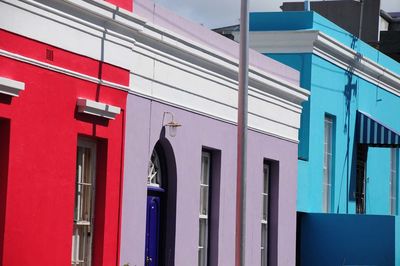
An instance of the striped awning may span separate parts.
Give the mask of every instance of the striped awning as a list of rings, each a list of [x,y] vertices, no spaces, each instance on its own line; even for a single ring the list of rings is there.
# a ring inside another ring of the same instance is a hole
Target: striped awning
[[[393,147],[400,146],[400,134],[386,126],[380,122],[374,119],[369,115],[361,111],[357,111],[357,119],[356,126],[357,128],[356,135],[359,144],[366,144],[370,146],[385,147]]]

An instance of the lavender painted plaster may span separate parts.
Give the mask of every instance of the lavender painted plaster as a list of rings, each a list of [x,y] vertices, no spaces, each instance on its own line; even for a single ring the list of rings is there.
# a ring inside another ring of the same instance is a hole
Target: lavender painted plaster
[[[134,13],[150,21],[155,24],[196,42],[207,46],[217,51],[219,51],[233,58],[239,59],[239,44],[198,24],[181,17],[174,13],[150,0],[135,0],[134,5]],[[287,81],[298,86],[300,78],[299,72],[291,68],[255,51],[250,49],[249,54],[249,64],[254,67]]]
[[[218,265],[234,265],[236,166],[236,126],[200,115],[129,94],[127,105],[124,188],[121,242],[121,264],[143,265],[144,260],[146,195],[147,191],[146,180],[148,163],[152,150],[159,138],[162,125],[163,112],[174,112],[175,120],[183,125],[174,139],[167,136],[175,154],[177,175],[176,216],[175,266],[197,265],[199,219],[198,215],[200,196],[199,186],[200,182],[201,153],[203,146],[219,150],[221,154],[218,247]],[[247,265],[260,265],[261,217],[261,195],[264,159],[274,160],[279,166],[279,175],[272,173],[273,177],[279,186],[279,190],[271,194],[278,195],[276,208],[270,211],[276,217],[272,229],[275,233],[276,253],[272,255],[272,265],[295,265],[296,207],[297,144],[256,132],[250,131],[248,144],[247,221],[247,231],[246,238],[247,244],[246,257]]]

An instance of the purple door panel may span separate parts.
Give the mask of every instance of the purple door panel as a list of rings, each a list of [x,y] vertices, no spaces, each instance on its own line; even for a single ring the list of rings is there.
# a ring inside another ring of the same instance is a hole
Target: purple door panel
[[[147,204],[146,237],[145,255],[145,259],[144,266],[158,266],[159,243],[160,235],[159,229],[160,223],[160,197],[156,196],[147,196]]]

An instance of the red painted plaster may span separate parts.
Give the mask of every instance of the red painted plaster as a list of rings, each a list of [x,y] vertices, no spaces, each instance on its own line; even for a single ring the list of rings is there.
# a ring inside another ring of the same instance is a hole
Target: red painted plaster
[[[10,120],[9,161],[8,165],[5,214],[1,217],[4,221],[4,239],[1,265],[13,266],[60,265],[71,265],[71,254],[75,181],[76,153],[78,136],[85,135],[97,140],[98,146],[97,190],[95,211],[94,254],[94,265],[118,265],[120,213],[120,199],[122,175],[122,151],[124,135],[124,115],[118,115],[115,120],[106,120],[86,115],[76,115],[76,101],[79,96],[111,104],[125,109],[127,92],[100,85],[0,56],[0,76],[16,79],[25,83],[25,89],[18,98],[0,99],[0,118]],[[101,64],[91,59],[27,39],[4,31],[0,31],[0,48],[42,61],[44,50],[50,47],[56,51],[53,62],[75,71],[96,74]],[[129,72],[104,63],[103,72],[119,84],[127,85],[129,81]],[[7,42],[14,44],[7,47]]]
[[[21,38],[21,36],[0,29],[0,48],[9,52],[17,54],[49,64],[78,72],[92,77],[101,78],[105,80],[127,86],[129,85],[129,75],[126,74],[128,70],[122,69],[107,63],[98,61],[91,58],[80,55],[40,42],[27,38]],[[47,58],[48,53],[52,53],[52,60]]]
[[[132,12],[133,10],[133,6],[134,0],[106,0],[104,1],[109,2],[119,7],[127,10]]]

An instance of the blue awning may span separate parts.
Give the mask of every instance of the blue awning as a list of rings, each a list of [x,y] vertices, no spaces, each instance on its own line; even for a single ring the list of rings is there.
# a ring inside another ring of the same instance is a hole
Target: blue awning
[[[366,144],[370,146],[385,147],[395,147],[400,146],[400,134],[386,126],[380,122],[374,119],[369,115],[361,111],[357,111],[356,133],[356,137],[359,144]]]

